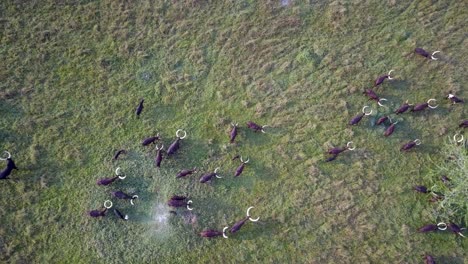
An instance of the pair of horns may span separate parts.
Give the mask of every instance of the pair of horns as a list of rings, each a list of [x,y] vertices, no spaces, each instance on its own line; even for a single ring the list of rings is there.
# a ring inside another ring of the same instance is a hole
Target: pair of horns
[[[106,200],[104,203],[104,207],[108,209],[110,209],[113,205],[113,204],[110,200]]]
[[[120,177],[118,178],[122,180],[126,178],[126,176],[121,174],[120,175],[121,168],[119,167],[117,167],[115,171],[116,176]]]
[[[162,150],[164,147],[163,143],[160,148],[159,146],[158,148],[158,145],[156,145],[156,150]]]
[[[187,202],[187,209],[190,211],[194,209],[190,207],[190,204],[194,201],[190,200],[188,201]],[[224,233],[224,230],[223,231]]]
[[[392,124],[397,124],[399,121],[397,121],[394,123],[393,122],[391,118],[390,117],[389,115],[388,118]]]
[[[416,143],[416,145],[420,145],[421,144],[421,140],[420,139],[416,139],[412,142]]]
[[[133,195],[130,201],[131,205],[134,205],[133,200],[139,198],[138,195]]]
[[[246,214],[248,218],[249,216],[249,220],[253,222],[257,222],[259,219],[259,217],[255,218],[257,219],[252,219],[250,216],[250,210],[255,207],[252,206],[248,208]]]
[[[438,58],[434,57],[435,54],[440,52],[441,51],[436,51],[432,53],[431,58],[433,60],[438,60]]]
[[[351,140],[350,142],[347,142],[346,146],[348,150],[354,150],[355,148],[354,144]],[[352,147],[349,146],[354,146]]]
[[[183,139],[187,136],[187,132],[185,130],[179,129],[176,131],[176,137],[182,139]],[[182,136],[179,136],[179,133],[182,132],[184,133],[184,136],[180,137]]]
[[[0,160],[6,160],[11,158],[11,154],[7,151],[4,151],[4,153],[6,153],[8,157],[6,158],[0,158]]]
[[[394,70],[390,70],[387,75],[388,75],[388,79],[390,80],[394,79],[391,77],[391,72],[395,71]]]
[[[434,109],[438,107],[438,105],[433,106],[430,104],[432,101],[436,102],[436,99],[429,99],[427,102],[428,106],[432,109]]]
[[[371,115],[373,111],[371,108],[370,112],[366,112],[366,108],[369,108],[369,106],[365,106],[362,108],[362,112],[366,115]]]
[[[446,230],[447,228],[447,224],[443,222],[441,222],[437,224],[438,229],[442,231]],[[458,232],[459,235],[465,238],[465,236],[460,232]],[[463,231],[466,228],[462,228]]]
[[[464,136],[460,134],[456,133],[458,134],[456,134],[453,136],[453,140],[458,143],[462,142],[464,140]]]
[[[249,158],[248,157],[246,161],[243,160],[242,155],[240,158],[241,162],[246,164],[247,163],[249,162]]]
[[[378,102],[377,102],[379,106],[383,107],[385,105],[381,102],[385,101],[389,101],[388,100],[384,98],[380,98]]]

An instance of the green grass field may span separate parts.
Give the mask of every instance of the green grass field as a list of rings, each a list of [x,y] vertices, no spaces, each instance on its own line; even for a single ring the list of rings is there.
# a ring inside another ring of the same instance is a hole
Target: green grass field
[[[455,221],[466,228],[468,218],[442,219],[436,217],[437,204],[428,203],[428,196],[413,192],[412,185],[432,186],[441,176],[434,172],[446,159],[441,149],[458,130],[458,122],[468,117],[466,105],[451,105],[445,97],[449,91],[466,100],[468,44],[466,36],[468,5],[466,1],[370,1],[364,0],[342,1],[217,1],[91,1],[32,1],[6,0],[0,3],[0,151],[10,150],[20,170],[12,172],[12,180],[0,181],[0,263],[389,263],[423,263],[422,254],[429,253],[440,263],[460,264],[468,262],[468,239],[449,233],[418,234],[419,226],[440,221]],[[437,109],[399,115],[394,135],[386,139],[383,135],[384,128],[373,125],[377,117],[390,113],[405,101],[421,103],[435,97],[440,105]],[[166,149],[180,127],[189,133],[176,156],[163,160],[161,170],[154,167],[155,149],[140,146],[141,140],[160,132]],[[87,211],[99,208],[118,189],[140,195],[135,206],[112,198],[113,204],[131,217],[128,222],[121,221],[110,212],[104,219],[87,217]],[[248,206],[255,206],[251,215],[261,217],[259,222],[247,224],[237,233],[224,238],[205,239],[197,235],[204,229],[220,229],[243,218]],[[386,107],[380,107],[361,94],[379,76],[385,74],[394,69],[395,80],[385,82],[375,92],[389,100]],[[222,179],[216,179],[211,185],[198,183],[200,173],[181,180],[174,177],[179,170],[196,166],[206,173],[219,166]],[[184,194],[194,201],[192,215],[179,208],[176,215],[169,214],[168,199],[172,194]],[[333,162],[325,163],[324,153],[330,146],[340,146],[351,140],[357,145],[357,150],[344,153]],[[106,187],[96,185],[96,179],[113,176],[116,166],[122,167],[128,178]],[[368,103],[375,113],[353,128],[346,125]],[[438,62],[410,54],[416,46],[431,51],[440,50]],[[251,158],[243,174],[236,179],[233,174],[240,161],[230,161],[237,154]],[[401,154],[399,148],[404,142],[420,138],[423,143],[410,153]],[[265,134],[248,131],[245,124],[249,120],[270,126]],[[238,122],[241,126],[236,144],[229,144],[230,122]],[[122,147],[130,152],[121,160],[111,162],[114,152]],[[145,99],[145,107],[139,120],[134,112],[141,97]]]

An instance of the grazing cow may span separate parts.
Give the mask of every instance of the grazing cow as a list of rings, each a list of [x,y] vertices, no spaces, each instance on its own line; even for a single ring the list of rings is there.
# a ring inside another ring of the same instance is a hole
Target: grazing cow
[[[377,102],[379,106],[383,106],[382,101],[386,101],[388,100],[384,98],[380,98],[373,90],[369,89],[366,90],[362,93],[366,95],[369,97],[369,100],[373,100]]]
[[[6,168],[1,171],[0,172],[0,180],[6,179],[10,179],[7,177],[10,176],[11,172],[15,169],[15,170],[19,170],[16,165],[12,158],[11,160],[11,155],[9,152],[5,151],[4,152],[9,156],[6,158],[0,158],[1,161],[7,161],[7,165]]]
[[[136,114],[139,119],[139,117],[144,107],[143,105],[144,101],[144,99],[141,99],[141,100],[136,110]]]
[[[199,181],[201,182],[199,183],[205,183],[210,181],[214,178],[213,177],[219,178],[223,178],[217,175],[217,171],[219,170],[219,167],[215,169],[213,173],[207,173],[201,176]]]
[[[194,173],[194,171],[195,173],[197,169],[195,166],[193,169],[189,170],[182,170],[177,174],[176,178],[180,178],[185,177]]]
[[[343,152],[347,150],[353,150],[356,148],[354,147],[349,147],[354,143],[351,141],[347,143],[345,147],[336,147],[329,149],[327,153],[333,155],[338,155]]]
[[[390,70],[388,74],[386,75],[380,76],[376,79],[374,83],[374,87],[375,87],[382,84],[384,81],[384,80],[388,78],[390,80],[394,79],[390,75],[393,70]]]
[[[147,146],[153,143],[156,143],[154,142],[161,139],[159,135],[159,133],[156,134],[158,135],[151,137],[147,138],[142,141],[142,145],[145,146]]]
[[[136,195],[131,196],[121,191],[114,191],[110,193],[117,198],[126,200],[130,200],[130,202],[133,206],[134,205],[133,200],[138,198],[138,196]]]
[[[424,57],[429,58],[427,59],[437,60],[437,58],[433,56],[435,55],[435,54],[440,52],[441,51],[436,51],[431,54],[433,55],[431,55],[425,50],[421,48],[415,48],[415,53]]]
[[[367,116],[372,114],[373,110],[369,111],[371,112],[366,112],[365,109],[370,107],[368,106],[364,106],[362,109],[362,113],[354,117],[350,120],[349,125],[354,125],[358,124],[365,115]]]
[[[341,153],[347,150],[353,150],[356,148],[354,147],[349,147],[354,143],[351,141],[347,143],[345,147],[341,148],[342,147],[336,147],[329,149],[327,153],[332,155],[332,156],[326,159],[325,162],[329,162],[335,160],[338,156]]]
[[[468,120],[464,120],[459,124],[459,128],[468,128]]]
[[[112,202],[108,200],[104,202],[104,209],[101,209],[93,210],[88,213],[89,215],[90,216],[96,218],[100,217],[104,217],[106,214],[107,210],[111,208],[112,206]]]
[[[447,99],[452,100],[450,101],[454,104],[459,103],[464,103],[464,100],[461,99],[450,93],[452,92],[450,90],[449,96],[448,94]]]
[[[91,217],[95,217],[95,218],[99,217],[103,217],[105,216],[108,209],[107,208],[103,208],[105,209],[99,210],[100,209],[90,211],[89,214]]]
[[[390,118],[388,116],[384,116],[382,117],[381,117],[377,120],[376,125],[380,125],[382,124]]]
[[[121,154],[126,154],[127,152],[126,150],[122,149],[120,150],[118,150],[115,154],[113,158],[113,160],[117,160]]]
[[[162,160],[163,158],[162,150],[163,150],[164,145],[162,145],[159,149],[158,146],[156,146],[157,154],[155,158],[155,163],[156,167],[158,167],[159,169]]]
[[[248,159],[245,161],[244,162],[241,156],[240,158],[241,164],[236,170],[234,177],[236,177],[240,176],[241,172],[242,173],[245,166],[245,163],[246,165],[249,161],[249,159]]]
[[[188,198],[185,196],[174,195],[169,199],[172,200],[185,200]]]
[[[266,127],[268,126],[266,125],[261,126],[251,121],[248,121],[247,124],[248,128],[249,128],[255,132],[261,131],[263,133],[267,133],[264,130],[265,126]]]
[[[422,186],[416,185],[418,186],[413,186],[413,189],[418,192],[423,193],[430,193],[431,191],[426,188],[428,187]]]
[[[223,238],[228,238],[225,233],[225,230],[229,227],[226,227],[222,230],[224,231],[212,230],[205,230],[200,233],[200,235],[201,237],[210,238],[221,236],[225,237]]]
[[[449,222],[448,228],[454,233],[460,235],[460,236],[465,237],[461,232],[466,228],[461,228],[457,225],[452,222],[450,224]]]
[[[401,114],[407,111],[410,107],[411,106],[413,105],[409,104],[408,103],[408,99],[404,104],[399,107],[395,112],[397,115],[400,114]]]
[[[384,135],[386,137],[391,136],[389,135],[393,134],[395,127],[395,125],[399,122],[394,122],[396,123],[393,123],[385,130]]]
[[[417,104],[409,111],[414,112],[425,110],[428,107],[432,109],[438,108],[436,107],[439,105],[433,106],[432,105],[431,107],[430,102],[435,101],[437,101],[434,99],[430,99],[425,103]]]
[[[115,172],[116,176],[111,178],[106,178],[100,179],[97,181],[97,185],[101,185],[105,186],[110,184],[114,182],[115,180],[120,179],[122,180],[126,178],[126,176],[120,174],[120,167],[118,167]]]
[[[427,224],[429,225],[422,226],[422,227],[418,229],[418,232],[422,233],[433,232],[437,231],[439,229],[438,226],[439,225],[433,224]]]
[[[406,152],[410,150],[414,147],[421,144],[421,141],[419,139],[415,139],[415,140],[409,142],[403,145],[400,149],[400,151],[406,151]]]
[[[185,207],[189,210],[193,210],[194,209],[190,207],[190,205],[192,202],[192,200],[190,200],[186,201],[186,197],[182,196],[172,196],[170,200],[169,198],[168,204],[169,206],[174,207]]]
[[[436,264],[433,256],[426,254],[424,256],[423,254],[424,263],[427,264]]]
[[[180,145],[180,140],[185,138],[187,135],[186,131],[179,129],[176,132],[176,136],[177,138],[169,147],[167,151],[167,155],[169,156],[170,155],[175,154],[175,152],[179,149]],[[180,132],[182,131],[184,132],[184,136],[182,137],[179,136],[179,132]]]
[[[119,209],[114,208],[113,211],[115,215],[125,221],[127,221],[129,219],[128,215],[125,215],[118,210]]]
[[[232,125],[233,127],[230,133],[230,143],[234,143],[235,139],[237,135],[237,131],[238,123],[234,124],[233,122]]]
[[[259,218],[255,219],[252,219],[250,216],[249,212],[253,207],[249,207],[247,210],[247,216],[234,224],[232,228],[230,230],[231,233],[234,233],[240,230],[242,226],[246,223],[247,220],[249,220],[253,222],[255,222],[259,220]]]

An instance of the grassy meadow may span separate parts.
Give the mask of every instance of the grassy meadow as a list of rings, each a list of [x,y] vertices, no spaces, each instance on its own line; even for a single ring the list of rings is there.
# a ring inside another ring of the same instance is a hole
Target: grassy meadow
[[[392,0],[310,1],[282,0],[272,1],[184,0],[178,1],[6,0],[0,2],[0,150],[10,150],[18,167],[9,180],[0,181],[0,263],[415,263],[423,263],[422,254],[432,254],[438,263],[462,264],[468,262],[468,239],[445,232],[418,234],[417,229],[424,224],[454,221],[464,227],[468,226],[468,216],[446,220],[437,213],[438,204],[428,202],[429,196],[413,192],[412,185],[431,186],[439,182],[439,167],[446,163],[443,147],[459,129],[457,124],[468,117],[466,104],[452,105],[445,98],[449,91],[466,100],[468,41],[466,33],[467,1]],[[384,138],[384,126],[375,126],[376,118],[390,113],[408,99],[411,103],[424,103],[430,98],[437,98],[438,108],[391,117],[399,122],[392,137]],[[159,132],[166,150],[180,127],[188,133],[176,155],[164,159],[159,170],[154,165],[155,148],[141,146],[142,140]],[[86,212],[101,207],[115,189],[138,194],[135,207],[127,201],[112,199],[114,206],[131,217],[126,223],[110,212],[102,219],[90,218]],[[243,218],[249,205],[253,217],[261,217],[257,223],[248,222],[238,233],[212,239],[201,238],[197,233],[206,229],[221,229]],[[396,78],[373,90],[388,100],[386,106],[380,107],[361,93],[378,77],[392,69]],[[193,200],[194,211],[179,209],[174,216],[166,204],[172,194],[186,195]],[[324,151],[333,146],[342,146],[349,141],[355,142],[356,150],[343,153],[334,162],[324,163]],[[96,185],[96,179],[113,176],[118,165],[128,178],[105,187]],[[346,124],[367,104],[375,111],[354,127]],[[198,182],[200,174],[217,168],[223,178],[204,185]],[[251,158],[241,177],[233,178],[238,162],[231,159],[237,154]],[[411,53],[415,47],[441,51],[434,62]],[[408,154],[399,152],[400,145],[418,137],[423,143]],[[183,179],[174,178],[179,170],[197,166],[201,172]],[[230,145],[228,135],[232,121],[241,125],[236,143]],[[265,134],[251,132],[245,125],[248,120],[267,126]],[[141,98],[145,98],[144,109],[139,119],[134,112]],[[117,161],[111,160],[115,151],[122,148],[129,152]]]

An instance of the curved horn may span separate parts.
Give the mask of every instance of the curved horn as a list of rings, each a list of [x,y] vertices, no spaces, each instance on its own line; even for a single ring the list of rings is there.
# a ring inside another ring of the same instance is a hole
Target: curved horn
[[[438,105],[432,106],[431,107],[430,102],[435,101],[436,103],[436,99],[429,99],[427,102],[429,107],[432,109],[434,109],[438,107]]]
[[[416,139],[413,141],[417,144],[415,145],[420,145],[421,144],[421,140],[420,139]]]
[[[225,230],[229,228],[227,226],[223,228],[223,236],[224,238],[228,238],[228,236],[226,236],[225,231]]]
[[[6,158],[0,158],[0,160],[6,160],[11,158],[11,154],[7,151],[4,151],[4,153],[7,153],[8,157]]]
[[[249,162],[249,158],[248,157],[246,161],[243,161],[242,156],[240,158],[241,162],[246,164],[247,163]]]
[[[390,76],[392,71],[393,71],[395,70],[390,70],[387,75],[388,75],[388,79],[390,80],[394,79]]]
[[[138,198],[138,195],[133,195],[131,200],[130,201],[131,204],[134,205],[133,200]]]
[[[189,206],[192,202],[192,200],[189,200],[187,203],[187,209],[191,211],[192,210],[194,209]]]
[[[440,52],[441,51],[436,51],[432,53],[431,58],[433,60],[438,60],[438,58],[434,57],[435,54]]]
[[[216,174],[215,173],[215,177],[220,179],[224,177],[219,176]]]
[[[250,221],[255,222],[259,220],[259,216],[257,219],[252,219],[250,216],[250,215],[249,211],[253,208],[255,207],[252,206],[247,209],[247,213],[246,213],[249,218]]]
[[[186,131],[181,129],[178,129],[176,132],[176,137],[181,138],[179,139],[184,139],[187,135]],[[181,130],[184,134],[184,136],[182,137],[179,136],[179,132],[181,132]]]
[[[464,140],[464,136],[460,134],[459,135],[458,133],[454,135],[453,138],[455,142],[459,143],[463,141]],[[458,140],[457,141],[457,136],[460,136]]]
[[[264,130],[265,127],[270,127],[267,125],[263,125],[262,128],[261,132],[264,133],[266,133]]]
[[[215,168],[215,171],[214,171],[216,179],[217,178],[224,178],[217,175],[217,171],[219,170],[219,167]]]
[[[346,144],[348,145],[346,145],[349,150],[354,150],[355,149],[355,145],[354,147],[350,147],[350,145],[353,145],[353,142],[351,141]]]
[[[162,150],[164,147],[163,143],[160,148],[156,145],[156,150]]]
[[[384,106],[384,104],[380,101],[388,101],[388,100],[384,98],[380,98],[382,99],[379,99],[378,104],[380,106]]]
[[[104,203],[104,207],[108,209],[110,209],[113,205],[113,204],[110,200],[106,200]]]
[[[234,127],[237,127],[238,125],[238,123],[234,123],[236,124],[232,123],[230,124]]]
[[[371,108],[371,111],[366,113],[365,109],[368,108],[369,108],[369,106],[365,106],[362,108],[362,112],[366,115],[371,115],[373,111]]]
[[[441,222],[437,224],[438,229],[442,231],[446,230],[447,228],[447,224],[443,222]]]

